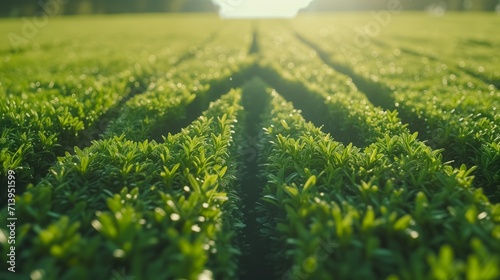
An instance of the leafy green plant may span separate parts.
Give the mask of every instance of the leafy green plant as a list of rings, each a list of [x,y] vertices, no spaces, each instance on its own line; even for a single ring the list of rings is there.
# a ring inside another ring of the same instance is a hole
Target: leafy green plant
[[[442,162],[440,152],[433,150],[417,139],[417,134],[404,133],[391,137],[389,133],[364,149],[360,149],[335,142],[310,123],[306,123],[297,111],[274,92],[273,99],[265,115],[266,135],[262,141],[263,159],[267,181],[263,195],[262,214],[266,217],[262,232],[280,244],[274,255],[276,259],[286,259],[292,270],[282,270],[277,272],[303,278],[328,279],[334,274],[339,279],[392,277],[396,279],[464,277],[478,273],[477,267],[488,266],[487,278],[498,277],[498,271],[489,268],[498,266],[498,237],[496,233],[499,220],[485,218],[495,215],[497,206],[491,204],[481,190],[472,188],[472,170],[464,166],[457,170]],[[478,242],[485,244],[481,252],[476,250]],[[460,262],[469,262],[468,267],[460,266]],[[324,247],[318,241],[328,243]],[[287,125],[274,125],[280,122]]]
[[[240,224],[235,193],[236,177],[236,163],[232,148],[234,125],[241,110],[239,91],[231,91],[216,102],[197,120],[179,134],[167,136],[161,145],[154,141],[135,142],[128,140],[123,136],[93,142],[92,146],[84,149],[75,148],[73,154],[66,153],[51,170],[51,174],[19,196],[17,201],[18,217],[23,220],[24,236],[16,245],[27,253],[20,257],[20,273],[30,273],[37,270],[54,278],[69,279],[73,277],[84,279],[91,277],[106,278],[112,271],[127,267],[127,273],[142,278],[154,277],[195,279],[210,274],[219,278],[232,278],[237,274],[235,257],[240,253],[232,239]],[[98,268],[85,272],[81,271],[94,265]],[[165,263],[169,263],[169,269],[165,269]],[[99,257],[94,256],[98,249]],[[9,244],[2,243],[3,248]]]

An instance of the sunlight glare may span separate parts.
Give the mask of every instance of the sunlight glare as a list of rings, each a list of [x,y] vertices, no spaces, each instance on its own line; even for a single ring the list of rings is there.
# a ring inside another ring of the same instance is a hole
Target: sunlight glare
[[[291,18],[296,16],[299,10],[307,7],[313,0],[213,0],[211,1],[219,7],[219,13],[222,18]]]

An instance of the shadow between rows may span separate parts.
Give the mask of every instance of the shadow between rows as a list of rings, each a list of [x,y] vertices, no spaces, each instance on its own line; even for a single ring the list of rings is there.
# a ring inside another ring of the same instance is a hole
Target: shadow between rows
[[[426,139],[426,144],[433,149],[442,149],[443,159],[455,168],[459,168],[463,164],[469,167],[478,166],[478,170],[472,173],[475,177],[474,181],[474,185],[483,189],[485,194],[493,204],[500,201],[500,189],[497,181],[492,178],[488,178],[486,167],[495,163],[482,159],[482,153],[485,151],[481,148],[484,143],[480,140],[476,138],[469,138],[465,144],[462,140],[452,137],[452,140],[444,141],[447,137],[442,128],[434,129],[429,129],[429,125],[426,119],[420,117],[413,112],[398,110],[400,118],[407,123],[411,125],[411,129],[419,133],[419,139]],[[464,67],[452,66],[449,71],[456,74],[463,73],[477,79],[481,82],[493,86],[498,89],[500,85],[500,81],[493,80],[469,68]],[[438,57],[409,48],[400,48],[402,52],[415,57],[425,57],[434,62],[444,62]],[[388,47],[388,45],[378,40],[374,40],[374,43],[382,47]],[[482,115],[494,121],[494,114],[484,114]]]
[[[108,128],[111,122],[119,117],[122,107],[125,106],[126,102],[138,95],[146,93],[148,87],[155,75],[147,76],[149,75],[144,75],[134,82],[129,82],[128,89],[128,93],[114,106],[107,111],[91,126],[79,134],[83,135],[83,137],[76,146],[82,148],[90,145],[93,140],[96,140],[102,137]],[[213,32],[193,50],[190,50],[181,55],[179,59],[172,64],[171,67],[175,67],[191,59],[195,56],[197,50],[203,48],[217,36],[217,32]]]
[[[256,24],[255,24],[253,28],[254,28],[252,34],[252,41],[249,48],[248,53],[250,55],[254,54],[258,54],[260,51],[259,37],[258,28]]]
[[[396,108],[391,89],[381,84],[366,78],[358,74],[351,68],[343,64],[334,61],[330,58],[330,54],[325,51],[311,41],[307,39],[297,32],[294,32],[296,38],[315,51],[323,62],[332,68],[336,71],[349,77],[360,91],[365,94],[368,99],[373,105],[381,107],[387,110],[392,110]]]
[[[258,206],[262,197],[263,188],[266,184],[266,180],[263,175],[263,171],[259,161],[262,157],[258,146],[263,132],[262,127],[262,116],[269,101],[269,95],[266,91],[267,87],[265,83],[255,76],[243,85],[242,90],[242,104],[245,110],[243,116],[244,133],[240,146],[239,159],[240,165],[238,169],[240,191],[239,196],[242,201],[242,209],[245,226],[242,230],[238,240],[242,245],[242,254],[240,258],[240,279],[245,280],[251,280],[255,279],[266,280],[275,279],[273,266],[277,265],[270,258],[272,242],[261,234],[261,225],[258,220],[260,215]]]
[[[493,78],[489,78],[484,75],[477,72],[469,68],[457,68],[459,69],[465,73],[475,78],[476,78],[489,85],[493,85],[497,91],[498,90],[500,89],[500,80],[495,79]]]
[[[189,125],[202,115],[203,111],[207,109],[210,103],[219,99],[224,94],[228,92],[232,89],[241,87],[249,77],[253,76],[255,70],[255,66],[251,65],[237,72],[233,72],[232,76],[226,76],[218,80],[214,80],[209,84],[209,88],[207,91],[197,94],[195,98],[185,109],[185,116],[179,119],[173,120],[167,120],[163,123],[159,123],[153,130],[151,134],[151,138],[158,142],[163,142],[163,136],[170,134],[168,133],[175,134],[181,132],[181,130]]]
[[[429,130],[429,125],[426,119],[420,117],[414,112],[404,111],[394,106],[395,102],[394,98],[390,89],[382,84],[368,80],[357,74],[349,67],[332,61],[329,54],[296,32],[295,34],[297,38],[317,52],[319,56],[324,62],[335,70],[351,78],[360,91],[364,93],[372,104],[383,108],[387,110],[398,110],[399,116],[403,123],[408,124],[408,130],[419,133],[419,138],[423,140],[433,149],[443,149],[442,153],[444,161],[448,162],[457,168],[462,164],[469,166],[482,165],[475,160],[473,155],[477,154],[477,150],[481,145],[480,140],[465,144],[460,142],[446,143],[440,143],[435,139],[441,136],[436,134],[437,130]],[[485,189],[486,195],[494,202],[498,201],[498,197],[493,194],[495,188],[487,185],[483,186],[486,180],[480,167],[479,170],[474,173],[476,186]],[[484,77],[479,77],[472,73],[468,73],[468,69],[460,69],[460,71],[487,82]],[[417,55],[418,53],[411,50],[405,50],[412,55]],[[463,151],[457,153],[456,149],[463,149]]]
[[[268,66],[258,66],[258,76],[281,95],[285,99],[293,104],[294,108],[300,110],[304,119],[311,122],[322,131],[331,135],[335,140],[345,145],[352,143],[357,146],[362,147],[363,143],[360,139],[358,132],[353,128],[348,128],[340,123],[343,120],[338,120],[332,119],[330,110],[323,96],[319,93],[311,91],[302,82],[292,82],[286,79],[275,70]]]
[[[21,178],[18,179],[19,193],[23,193],[27,185],[32,184],[37,184],[48,172],[50,168],[57,162],[57,158],[63,156],[66,152],[73,153],[74,147],[82,149],[91,145],[92,141],[101,139],[107,130],[111,122],[120,116],[121,109],[125,106],[126,102],[138,95],[145,93],[154,76],[147,73],[137,76],[137,81],[129,82],[125,88],[123,97],[101,115],[89,126],[83,130],[78,132],[78,136],[74,135],[74,132],[66,131],[61,131],[58,137],[58,146],[49,151],[51,155],[46,155],[44,162],[27,162],[33,169],[29,179],[25,180]],[[172,66],[178,65],[194,57],[194,52],[186,52]],[[214,32],[204,41],[200,44],[200,48],[207,44],[214,39],[217,33]],[[41,152],[48,152],[42,150]]]
[[[208,91],[197,95],[193,102],[186,107],[186,115],[180,120],[167,120],[157,125],[151,134],[151,139],[161,142],[165,135],[178,133],[198,118],[208,107],[211,102],[215,101],[230,90],[234,88],[238,88],[255,77],[259,78],[272,88],[278,91],[286,100],[292,102],[295,108],[301,111],[302,116],[326,133],[330,133],[336,140],[344,144],[352,143],[359,146],[363,146],[355,130],[341,131],[341,125],[334,124],[336,120],[331,119],[328,106],[321,94],[310,91],[303,83],[288,81],[272,68],[255,63],[228,77],[212,82]]]
[[[179,57],[179,59],[172,64],[172,67],[175,67],[186,61],[195,57],[197,51],[204,48],[207,45],[213,41],[218,36],[218,32],[216,31],[206,37],[206,39],[202,41],[199,45],[187,52],[186,52]]]
[[[469,68],[455,66],[451,68],[452,72],[453,70],[464,73],[477,79],[488,85],[493,85],[496,89],[500,89],[500,80],[492,79]],[[426,58],[432,61],[438,62],[441,61],[438,57],[427,53],[420,52],[416,50],[410,48],[404,47],[398,47],[402,52],[412,56],[421,58],[422,57]],[[389,45],[381,41],[376,39],[372,39],[375,44],[381,47],[385,48],[389,48]]]

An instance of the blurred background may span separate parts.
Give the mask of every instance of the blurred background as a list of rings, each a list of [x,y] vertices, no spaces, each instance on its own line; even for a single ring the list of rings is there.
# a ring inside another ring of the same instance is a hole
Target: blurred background
[[[218,10],[211,0],[2,0],[0,3],[0,17],[15,17],[30,16],[34,15],[38,12],[43,12],[43,7],[54,6],[58,6],[57,10],[59,14],[65,15],[84,14],[140,13],[183,12],[215,12]],[[375,10],[386,9],[389,2],[399,1],[406,10],[425,10],[439,8],[452,11],[500,11],[500,0],[443,0],[439,1],[435,0],[315,0],[304,12],[318,12],[358,10]],[[230,2],[234,0],[226,0]]]

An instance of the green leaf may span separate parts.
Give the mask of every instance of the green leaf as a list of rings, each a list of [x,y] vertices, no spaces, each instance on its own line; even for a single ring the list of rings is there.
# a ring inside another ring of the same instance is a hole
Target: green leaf
[[[401,231],[407,229],[410,224],[411,220],[412,220],[412,216],[408,214],[407,214],[398,219],[394,225],[394,229],[398,231]]]
[[[315,185],[317,180],[315,175],[312,175],[306,182],[303,188],[303,192],[307,192],[308,189]]]
[[[201,188],[198,182],[192,174],[188,174],[188,181],[189,181],[191,186],[195,191],[197,194],[201,194]]]
[[[206,191],[211,187],[215,186],[217,184],[218,176],[216,175],[207,175],[209,176],[205,176],[205,180],[202,186],[202,188],[205,192]]]
[[[289,196],[293,198],[297,198],[297,197],[299,193],[297,188],[293,186],[285,186],[285,191]]]
[[[219,177],[223,177],[226,173],[228,168],[229,167],[225,166],[219,171],[218,172]]]
[[[363,230],[366,231],[370,229],[371,229],[374,224],[375,218],[375,214],[373,208],[370,206],[368,206],[367,210],[363,219],[362,226]]]
[[[290,130],[290,128],[285,120],[281,120],[280,122],[282,125],[286,130]]]
[[[468,208],[465,214],[465,217],[468,222],[472,224],[474,224],[476,220],[478,210],[473,206]]]
[[[262,200],[272,204],[276,206],[279,206],[279,202],[277,198],[275,196],[271,195],[265,195],[262,199]]]

